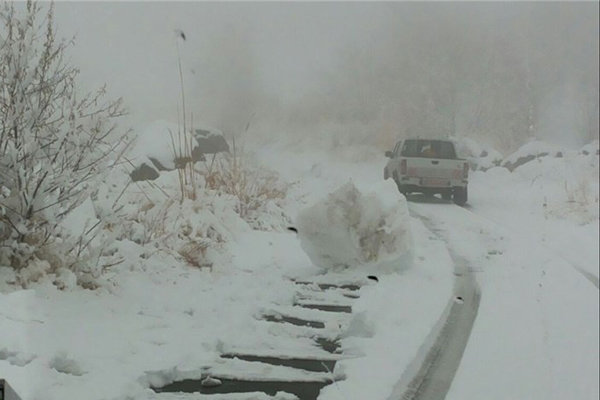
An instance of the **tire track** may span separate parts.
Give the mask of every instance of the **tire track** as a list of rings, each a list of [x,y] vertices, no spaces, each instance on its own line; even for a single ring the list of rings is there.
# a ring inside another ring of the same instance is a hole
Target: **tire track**
[[[396,386],[389,400],[441,400],[445,398],[459,366],[478,312],[481,294],[474,275],[467,262],[448,249],[455,266],[455,280],[453,294],[440,318],[419,352]],[[420,219],[428,229],[440,237],[433,223],[425,217],[411,213]]]

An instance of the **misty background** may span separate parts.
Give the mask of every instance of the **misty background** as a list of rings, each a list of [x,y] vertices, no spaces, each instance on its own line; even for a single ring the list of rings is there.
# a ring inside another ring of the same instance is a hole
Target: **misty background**
[[[76,36],[75,45],[69,52],[72,62],[81,69],[80,81],[85,91],[107,84],[110,96],[123,96],[130,113],[124,123],[135,128],[157,119],[177,121],[181,108],[177,45],[182,60],[187,115],[231,134],[239,134],[252,118],[249,135],[272,140],[279,138],[317,138],[332,146],[362,144],[389,148],[401,136],[469,136],[508,152],[533,137],[576,148],[598,137],[598,2],[520,3],[511,2],[375,3],[208,3],[138,2],[58,3],[54,7],[59,36]],[[175,29],[184,31],[186,40],[177,37]]]

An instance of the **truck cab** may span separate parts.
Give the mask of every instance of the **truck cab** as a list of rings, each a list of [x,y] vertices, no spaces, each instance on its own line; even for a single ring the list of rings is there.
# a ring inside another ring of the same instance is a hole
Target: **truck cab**
[[[452,199],[457,205],[464,205],[467,201],[468,174],[469,166],[467,161],[457,157],[454,143],[448,140],[416,138],[418,139],[407,139],[397,142],[393,151],[386,152],[386,156],[390,159],[384,169],[384,179],[393,178],[402,194],[421,193],[428,195],[441,194],[442,198],[448,200]]]

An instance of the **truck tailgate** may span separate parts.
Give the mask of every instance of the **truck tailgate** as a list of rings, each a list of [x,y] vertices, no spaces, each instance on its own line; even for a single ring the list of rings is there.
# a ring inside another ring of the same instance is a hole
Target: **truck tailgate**
[[[428,178],[455,179],[461,179],[463,175],[463,169],[464,161],[457,160],[422,158],[407,158],[407,176],[411,177]]]

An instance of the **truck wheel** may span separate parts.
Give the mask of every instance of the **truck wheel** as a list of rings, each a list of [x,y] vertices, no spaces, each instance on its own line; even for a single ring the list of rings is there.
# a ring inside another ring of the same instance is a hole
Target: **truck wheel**
[[[455,187],[453,193],[453,199],[454,203],[460,206],[462,206],[466,204],[468,195],[467,191],[467,187]]]

